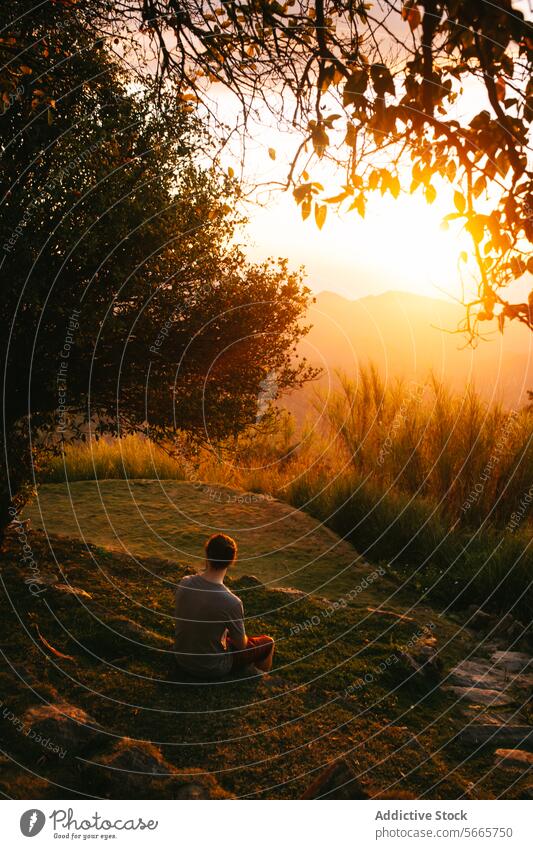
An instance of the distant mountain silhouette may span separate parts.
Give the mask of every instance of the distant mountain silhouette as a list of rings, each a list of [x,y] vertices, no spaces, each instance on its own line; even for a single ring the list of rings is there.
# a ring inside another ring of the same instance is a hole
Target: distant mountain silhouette
[[[517,322],[508,324],[503,335],[498,332],[496,321],[484,324],[485,336],[474,350],[467,345],[464,336],[455,332],[464,314],[464,308],[459,304],[400,291],[392,291],[382,294],[351,300],[329,291],[318,294],[308,314],[308,322],[314,326],[301,344],[300,350],[311,362],[324,367],[324,374],[318,384],[323,387],[336,382],[334,371],[339,369],[355,375],[358,365],[374,361],[386,381],[401,376],[407,379],[424,380],[431,371],[457,392],[462,392],[468,383],[473,384],[486,401],[500,401],[510,407],[521,407],[527,400],[527,389],[533,389],[533,334]],[[306,405],[310,388],[288,398],[287,406],[300,414]]]

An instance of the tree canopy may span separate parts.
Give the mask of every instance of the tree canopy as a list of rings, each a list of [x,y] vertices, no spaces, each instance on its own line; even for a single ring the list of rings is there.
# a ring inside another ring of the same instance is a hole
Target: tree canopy
[[[256,422],[258,395],[267,374],[276,373],[276,394],[299,384],[314,373],[292,350],[305,329],[300,322],[310,296],[298,273],[289,273],[286,263],[248,264],[236,241],[238,185],[199,162],[210,141],[177,98],[162,94],[158,102],[149,89],[136,90],[102,40],[95,40],[75,13],[47,4],[9,30],[16,7],[29,8],[29,3],[14,3],[2,11],[4,88],[10,80],[13,93],[0,124],[4,192],[0,236],[2,287],[0,318],[3,381],[1,521],[11,500],[18,497],[32,477],[31,464],[38,452],[76,436],[88,421],[97,432],[123,433],[141,429],[160,440],[181,431],[205,442],[217,442]],[[19,48],[13,64],[12,38]]]
[[[173,80],[185,102],[211,104],[211,83],[221,82],[239,98],[244,132],[251,114],[268,114],[296,133],[294,155],[288,175],[280,181],[292,191],[303,216],[323,226],[329,206],[341,205],[363,217],[370,193],[422,192],[428,203],[433,203],[442,184],[451,184],[453,201],[447,219],[461,222],[471,238],[479,294],[468,302],[464,329],[475,338],[480,321],[497,317],[501,331],[507,320],[516,319],[531,327],[533,303],[515,303],[508,287],[533,269],[530,250],[533,233],[533,194],[531,151],[533,31],[526,4],[509,0],[422,0],[359,2],[355,0],[300,0],[284,3],[277,0],[120,0],[111,11],[101,4],[102,30],[124,32],[124,23],[142,19],[143,40],[150,43],[158,56],[157,76]],[[331,159],[341,169],[335,186],[323,186],[312,174],[317,159]]]

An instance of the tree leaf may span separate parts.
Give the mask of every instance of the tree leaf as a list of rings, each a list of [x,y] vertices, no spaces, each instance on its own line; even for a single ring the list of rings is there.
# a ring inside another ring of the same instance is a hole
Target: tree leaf
[[[378,97],[383,97],[386,92],[394,96],[395,93],[395,87],[393,79],[389,69],[384,64],[376,63],[371,66],[371,77],[374,88]]]
[[[333,114],[328,116],[324,119],[324,125],[331,129],[334,121],[342,117],[341,115],[337,114]]]
[[[340,203],[347,198],[349,194],[346,190],[336,195],[325,199],[324,202],[329,204]]]
[[[276,158],[276,151],[274,148],[270,147],[268,150],[268,153],[271,160],[275,160]]]
[[[495,83],[497,98],[501,103],[505,100],[506,86],[505,82],[502,76],[498,76]]]
[[[317,226],[319,230],[321,230],[325,222],[327,214],[327,207],[324,205],[320,205],[317,203],[315,203],[315,221]]]
[[[350,206],[348,211],[356,210],[363,219],[365,216],[366,208],[366,204],[365,199],[363,194],[359,194],[354,200]]]
[[[466,200],[464,196],[460,192],[456,191],[454,194],[454,203],[456,208],[460,214],[463,214],[466,208]]]
[[[469,220],[466,226],[467,231],[471,234],[474,241],[478,244],[482,241],[484,234],[485,224],[484,217],[480,215],[473,215]]]
[[[457,165],[455,159],[450,159],[447,164],[445,173],[447,178],[450,182],[453,182],[455,178],[457,170]]]
[[[343,104],[345,107],[356,102],[359,97],[365,93],[368,83],[368,75],[365,69],[357,69],[347,79],[343,92]]]
[[[370,175],[368,182],[368,186],[369,190],[374,191],[378,187],[380,180],[381,176],[379,171],[374,170]]]
[[[392,195],[395,199],[399,196],[401,189],[400,181],[397,175],[395,175],[390,178],[388,185],[389,190]]]
[[[323,125],[320,122],[312,131],[311,138],[314,149],[318,157],[322,157],[329,143],[329,137]]]
[[[481,175],[475,182],[473,186],[473,194],[477,199],[484,190],[485,190],[486,186],[486,179],[484,175]]]
[[[350,147],[355,149],[356,145],[357,137],[357,130],[355,126],[352,122],[348,122],[345,136],[344,143]]]
[[[437,196],[437,192],[435,188],[431,183],[425,188],[425,197],[428,204],[432,204],[435,200]]]

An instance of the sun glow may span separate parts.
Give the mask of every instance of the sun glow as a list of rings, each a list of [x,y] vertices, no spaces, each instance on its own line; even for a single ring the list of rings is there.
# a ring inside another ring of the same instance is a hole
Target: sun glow
[[[442,220],[452,207],[447,192],[442,191],[432,205],[428,205],[421,194],[402,195],[396,200],[389,196],[370,196],[364,220],[356,212],[337,214],[333,207],[328,210],[328,218],[322,231],[318,231],[313,220],[302,221],[300,213],[291,195],[280,195],[266,208],[253,212],[248,230],[252,243],[249,250],[255,259],[266,255],[287,256],[293,265],[305,264],[312,288],[316,291],[330,289],[351,298],[393,289],[400,289],[435,297],[461,297],[461,288],[458,262],[461,251],[471,252],[470,238],[458,228],[443,229]]]

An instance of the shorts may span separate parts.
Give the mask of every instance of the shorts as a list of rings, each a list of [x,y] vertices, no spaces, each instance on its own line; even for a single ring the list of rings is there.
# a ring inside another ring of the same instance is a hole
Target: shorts
[[[254,665],[265,660],[269,656],[273,649],[274,645],[274,639],[267,635],[261,635],[248,637],[247,645],[245,649],[239,650],[235,648],[229,636],[226,641],[227,650],[233,654],[231,671],[239,670],[249,665]]]

